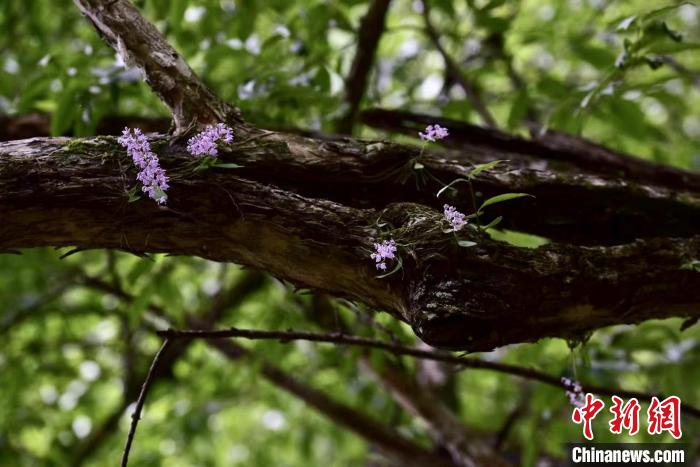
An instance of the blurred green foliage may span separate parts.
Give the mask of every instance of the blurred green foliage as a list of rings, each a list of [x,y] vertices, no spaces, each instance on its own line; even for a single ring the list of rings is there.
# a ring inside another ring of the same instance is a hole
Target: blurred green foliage
[[[123,402],[126,385],[143,376],[159,343],[151,328],[165,321],[184,328],[187,314],[204,315],[220,291],[235,286],[248,272],[236,267],[196,259],[159,256],[144,259],[120,253],[81,252],[59,260],[64,251],[44,249],[0,257],[0,466],[78,465],[82,450],[115,411],[120,422],[85,454],[84,465],[115,465],[129,425]],[[645,1],[545,0],[435,0],[432,14],[445,46],[479,88],[501,126],[522,133],[527,115],[550,127],[584,135],[609,146],[679,167],[700,168],[700,56],[700,15],[690,3],[655,11],[666,3]],[[237,104],[249,120],[262,126],[308,128],[333,131],[333,120],[342,114],[343,79],[352,61],[356,30],[367,6],[365,1],[281,0],[149,0],[135,2],[219,95]],[[158,381],[149,396],[132,455],[133,465],[335,465],[362,465],[369,455],[367,443],[262,379],[254,360],[229,361],[200,341],[190,346],[168,377]],[[5,0],[0,15],[0,113],[20,115],[38,111],[52,114],[52,134],[91,135],[105,115],[166,116],[167,112],[136,73],[125,68],[68,0]],[[501,349],[483,356],[588,380],[602,385],[674,394],[695,405],[700,404],[700,326],[681,332],[679,320],[602,330],[572,352],[563,340],[551,340]],[[580,428],[569,421],[571,410],[563,391],[484,371],[464,371],[457,376],[458,412],[465,425],[496,434],[516,405],[525,407],[505,443],[530,466],[541,456],[562,456],[565,442],[581,440]],[[422,31],[422,17],[416,2],[394,1],[364,105],[399,107],[479,122],[463,92],[446,81],[443,61]],[[244,345],[310,385],[393,426],[422,444],[429,439],[426,426],[400,409],[386,391],[357,367],[360,352],[328,346],[299,343],[254,342]],[[243,302],[229,308],[219,325],[274,329],[312,329],[318,325],[309,317],[312,298],[270,278]],[[338,318],[356,333],[414,343],[413,332],[391,318],[342,302],[334,304]],[[698,438],[700,423],[684,418],[685,442]],[[603,415],[595,423],[597,440],[620,441],[607,432]],[[124,288],[133,301],[105,291],[104,285]],[[523,245],[537,246],[540,240],[514,234]],[[379,136],[368,128],[359,128],[362,137]],[[668,439],[639,434],[634,441]],[[103,280],[102,288],[89,283],[86,277]],[[411,372],[416,362],[402,361]]]

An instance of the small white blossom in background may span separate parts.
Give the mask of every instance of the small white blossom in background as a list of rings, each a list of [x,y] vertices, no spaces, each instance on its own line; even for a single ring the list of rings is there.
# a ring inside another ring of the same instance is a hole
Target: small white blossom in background
[[[419,131],[419,135],[422,140],[427,141],[435,142],[435,141],[443,139],[449,135],[447,128],[442,127],[437,124],[433,125],[426,126],[425,133]]]
[[[444,207],[444,215],[446,219],[450,224],[454,233],[460,230],[468,223],[465,219],[465,215],[461,212],[457,211],[455,207],[445,204]]]
[[[395,242],[392,238],[391,240],[385,240],[381,243],[374,243],[375,252],[369,256],[376,262],[376,269],[385,271],[387,268],[386,259],[395,259],[396,246]]]
[[[575,407],[581,408],[584,404],[584,396],[583,392],[582,387],[579,382],[572,379],[566,377],[562,377],[561,381],[563,385],[566,389],[566,394],[568,398],[570,403]]]

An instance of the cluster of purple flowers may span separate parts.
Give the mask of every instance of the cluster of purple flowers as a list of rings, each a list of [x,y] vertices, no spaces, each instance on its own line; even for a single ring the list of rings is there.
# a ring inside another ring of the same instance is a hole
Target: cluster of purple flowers
[[[234,137],[232,129],[223,123],[219,123],[215,125],[209,125],[201,132],[188,140],[187,148],[188,152],[194,156],[205,156],[218,157],[218,152],[217,143],[220,141],[227,144],[231,143]]]
[[[450,224],[452,228],[452,231],[456,232],[462,229],[467,223],[465,219],[465,215],[461,212],[457,211],[455,207],[445,204],[443,208],[444,208],[444,216]]]
[[[118,138],[118,142],[127,149],[127,154],[131,157],[134,163],[140,170],[136,178],[142,183],[142,191],[146,193],[159,204],[165,204],[167,200],[167,196],[165,192],[169,187],[168,182],[169,180],[164,170],[160,167],[158,157],[151,150],[150,145],[147,139],[138,128],[132,130],[126,127],[123,131],[122,136]]]
[[[397,250],[395,241],[392,239],[388,240],[385,240],[381,243],[374,243],[375,252],[369,256],[376,262],[376,269],[385,271],[387,268],[386,260],[394,260],[396,251]]]
[[[434,142],[443,139],[449,135],[447,128],[442,127],[437,124],[433,125],[426,126],[425,133],[419,131],[419,135],[422,140]]]
[[[561,381],[563,385],[566,389],[566,394],[571,404],[576,407],[582,407],[584,404],[584,394],[581,386],[579,382],[572,379],[566,377],[562,377]]]

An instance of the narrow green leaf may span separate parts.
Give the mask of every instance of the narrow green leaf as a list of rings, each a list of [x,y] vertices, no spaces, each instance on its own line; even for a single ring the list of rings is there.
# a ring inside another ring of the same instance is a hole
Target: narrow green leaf
[[[525,193],[505,193],[503,194],[494,196],[484,201],[479,208],[477,212],[482,212],[484,208],[491,205],[519,198],[526,197],[535,197]]]
[[[72,127],[80,110],[80,106],[78,102],[78,90],[70,86],[62,93],[58,99],[56,108],[51,117],[51,136],[61,136]]]
[[[643,16],[641,20],[646,21],[660,17],[668,13],[685,5],[690,5],[695,6],[695,3],[690,1],[683,1],[676,4],[670,5],[653,10]]]
[[[460,178],[451,182],[447,185],[437,192],[436,197],[438,197],[439,198],[442,193],[446,190],[450,188],[454,185],[461,182],[469,182],[469,180],[464,178]]]
[[[397,257],[398,260],[396,265],[390,272],[380,275],[379,275],[375,277],[381,279],[387,277],[395,273],[401,269],[402,267],[402,261],[400,257]]]
[[[682,42],[672,42],[667,40],[665,41],[661,41],[650,44],[646,50],[651,53],[663,55],[668,54],[672,54],[692,50],[696,50],[700,49],[700,43]]]
[[[496,166],[501,163],[510,162],[507,160],[496,160],[487,163],[476,165],[469,173],[469,177],[473,177],[484,171],[488,170]]]
[[[503,217],[501,216],[499,216],[496,218],[488,224],[482,227],[483,230],[488,230],[486,229],[492,228],[498,225],[503,219]]]
[[[139,200],[140,198],[140,191],[139,186],[134,186],[133,188],[129,190],[128,195],[129,197],[127,202],[132,203]]]
[[[462,240],[458,241],[458,243],[459,247],[464,247],[466,248],[475,246],[477,243],[472,241]]]
[[[243,166],[240,165],[235,163],[217,163],[213,166],[217,168],[232,169],[242,168]]]

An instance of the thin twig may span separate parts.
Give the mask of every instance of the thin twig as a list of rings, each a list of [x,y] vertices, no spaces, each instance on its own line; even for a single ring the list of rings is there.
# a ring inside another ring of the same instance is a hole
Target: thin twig
[[[141,389],[136,405],[135,409],[132,415],[132,421],[124,449],[121,463],[121,467],[126,467],[128,463],[128,458],[130,450],[135,434],[142,409],[144,405],[146,396],[151,384],[159,362],[161,358],[170,345],[171,341],[170,339],[166,338],[153,360]]]
[[[486,126],[493,128],[498,126],[495,119],[492,115],[483,101],[476,85],[468,80],[464,75],[459,65],[447,52],[440,42],[439,34],[432,22],[430,18],[430,8],[428,0],[423,0],[423,12],[426,34],[442,57],[448,74],[462,87],[469,101]]]
[[[426,350],[403,346],[382,341],[363,337],[338,333],[329,334],[312,332],[282,331],[271,331],[248,329],[229,328],[225,330],[177,330],[171,329],[159,331],[155,334],[168,339],[213,339],[242,338],[254,340],[278,340],[283,343],[299,340],[330,343],[360,347],[381,349],[397,355],[403,355],[455,364],[463,368],[485,369],[533,380],[562,389],[566,389],[559,378],[537,370],[504,363],[494,362],[473,358],[460,357],[446,352]],[[582,384],[584,392],[596,393],[600,395],[610,396],[615,395],[623,397],[649,400],[654,396],[663,399],[663,395],[616,389],[587,384]],[[688,414],[700,418],[700,409],[686,403],[682,403],[683,410]]]

